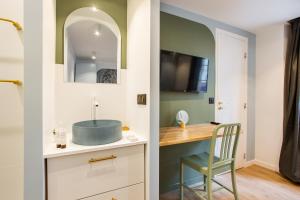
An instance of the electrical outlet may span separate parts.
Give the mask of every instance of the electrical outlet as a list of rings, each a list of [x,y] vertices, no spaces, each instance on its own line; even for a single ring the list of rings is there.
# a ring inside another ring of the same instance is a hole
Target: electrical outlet
[[[215,98],[213,97],[209,97],[209,104],[214,104]]]

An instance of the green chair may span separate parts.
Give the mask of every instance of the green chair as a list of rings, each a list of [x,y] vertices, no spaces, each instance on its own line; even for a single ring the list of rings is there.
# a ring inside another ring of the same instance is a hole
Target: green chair
[[[194,189],[190,188],[184,184],[184,173],[183,173],[185,165],[204,175],[203,176],[204,184],[203,184],[206,195],[198,195],[200,198],[205,199],[212,200],[212,182],[216,183],[233,194],[236,200],[238,200],[238,194],[236,185],[235,168],[235,160],[238,142],[239,137],[241,128],[241,124],[224,124],[216,127],[213,133],[212,137],[210,141],[210,153],[202,153],[197,155],[193,155],[181,158],[180,165],[180,200],[183,200],[184,196],[184,187],[190,190],[195,191]],[[227,171],[231,171],[232,185],[232,190],[215,180],[214,176],[225,172]],[[220,152],[216,152],[216,141],[218,137],[221,138],[221,147],[219,151]],[[219,157],[215,157],[216,153],[218,153]]]

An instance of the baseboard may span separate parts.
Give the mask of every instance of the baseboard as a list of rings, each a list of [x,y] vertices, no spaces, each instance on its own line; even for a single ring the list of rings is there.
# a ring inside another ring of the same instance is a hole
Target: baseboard
[[[249,167],[256,164],[255,161],[256,160],[249,160],[251,161],[247,161],[244,165],[244,167]]]
[[[256,164],[260,166],[274,171],[279,172],[279,167],[265,162],[264,161],[256,160],[258,159],[255,160]]]
[[[248,167],[252,165],[257,165],[270,170],[274,171],[279,172],[279,167],[271,164],[267,163],[266,162],[255,159],[256,160],[247,161],[245,165],[245,167]]]

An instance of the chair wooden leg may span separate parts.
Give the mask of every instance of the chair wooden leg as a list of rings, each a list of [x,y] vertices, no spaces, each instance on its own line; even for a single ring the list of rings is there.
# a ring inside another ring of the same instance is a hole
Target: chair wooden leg
[[[184,174],[183,169],[184,171],[184,165],[182,161],[180,161],[180,200],[183,200],[184,196],[184,191],[183,184],[184,180],[183,182],[184,178]]]
[[[212,177],[211,176],[207,176],[206,179],[206,185],[207,199],[209,200],[213,200],[212,195]]]
[[[206,191],[206,177],[207,176],[203,175],[203,181],[204,187],[204,191]]]
[[[237,187],[236,182],[236,174],[234,164],[232,164],[231,167],[231,174],[232,184],[233,192],[235,199],[235,200],[239,200],[238,195]]]

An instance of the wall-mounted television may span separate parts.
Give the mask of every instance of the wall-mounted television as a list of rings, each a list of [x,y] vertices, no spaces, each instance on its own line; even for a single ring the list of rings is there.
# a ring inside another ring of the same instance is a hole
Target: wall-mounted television
[[[205,58],[193,56],[171,51],[161,50],[160,57],[160,91],[179,92],[204,93],[208,92],[207,91],[208,83],[208,79],[209,59]]]

